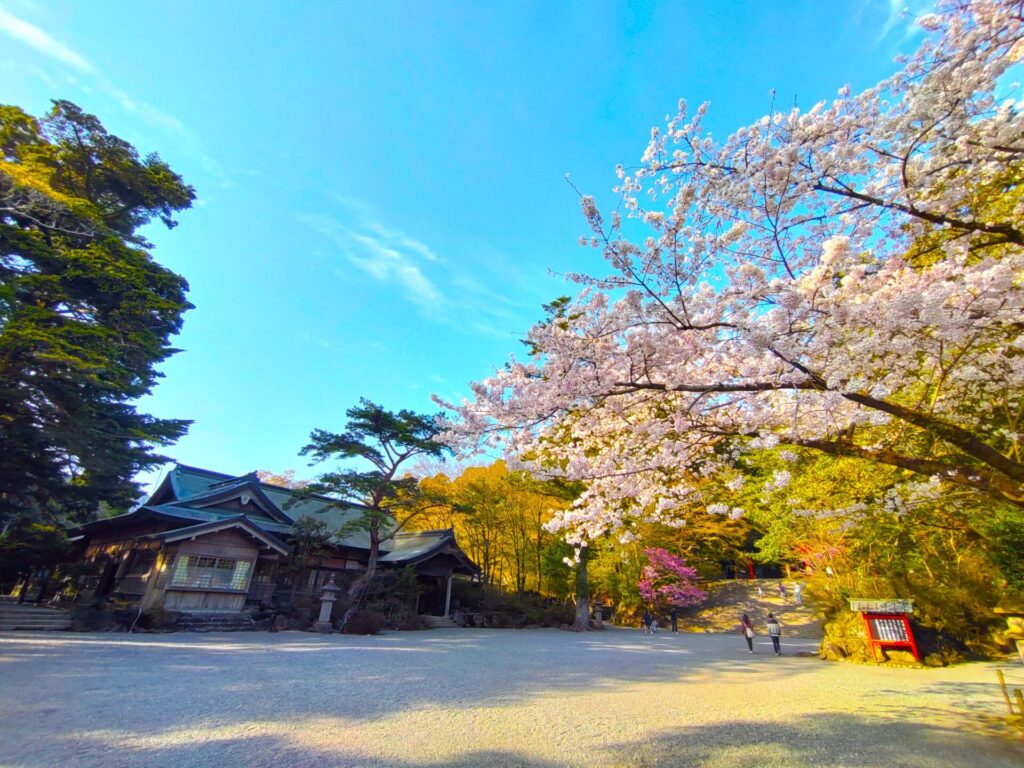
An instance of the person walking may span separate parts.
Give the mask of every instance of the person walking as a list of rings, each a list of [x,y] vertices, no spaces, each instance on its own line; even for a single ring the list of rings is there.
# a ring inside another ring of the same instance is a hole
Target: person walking
[[[652,624],[653,618],[649,610],[645,610],[643,614],[644,634],[652,634]]]
[[[802,595],[803,589],[803,584],[799,581],[794,587],[794,598],[797,605],[803,605]]]
[[[670,617],[671,623],[671,630],[674,634],[678,632],[678,606],[672,606]]]
[[[771,639],[775,655],[780,656],[781,654],[780,645],[781,629],[781,625],[778,620],[774,617],[772,613],[769,613],[767,623],[768,633]]]
[[[753,625],[748,615],[743,613],[742,617],[740,630],[744,637],[748,646],[748,650],[752,655],[754,652],[753,643],[753,639],[755,635]]]
[[[784,602],[788,602],[788,597],[786,588],[783,582],[780,580],[778,587],[779,594]]]

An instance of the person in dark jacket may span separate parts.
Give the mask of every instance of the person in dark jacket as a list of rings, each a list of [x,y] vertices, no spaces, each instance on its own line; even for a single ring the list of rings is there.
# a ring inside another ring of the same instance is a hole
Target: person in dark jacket
[[[678,630],[678,606],[672,606],[670,617],[671,621],[671,631],[675,634]]]
[[[652,628],[653,616],[648,610],[644,610],[643,616],[644,632],[648,634],[652,634]]]
[[[772,642],[775,655],[780,656],[781,654],[780,646],[781,628],[780,622],[774,617],[772,613],[769,613],[768,617],[767,626],[769,636]]]
[[[740,630],[746,641],[750,653],[754,653],[753,645],[754,631],[752,623],[748,615],[744,613],[741,620],[741,625]]]

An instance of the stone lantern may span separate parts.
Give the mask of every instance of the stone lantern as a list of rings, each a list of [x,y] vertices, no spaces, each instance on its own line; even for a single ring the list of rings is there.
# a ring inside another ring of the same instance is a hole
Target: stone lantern
[[[321,600],[321,607],[318,621],[313,625],[312,629],[322,633],[329,633],[333,631],[333,627],[331,623],[331,616],[334,604],[337,599],[337,592],[340,591],[335,582],[335,578],[332,573],[329,579],[324,585]]]

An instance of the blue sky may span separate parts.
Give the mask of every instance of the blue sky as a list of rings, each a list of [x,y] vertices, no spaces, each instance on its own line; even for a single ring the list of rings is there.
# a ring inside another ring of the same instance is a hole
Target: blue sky
[[[694,0],[668,3],[214,2],[83,2],[0,0],[0,100],[41,115],[52,98],[70,98],[144,152],[157,151],[198,190],[198,202],[173,231],[151,229],[155,259],[188,278],[194,305],[176,345],[184,350],[161,366],[166,378],[142,406],[160,416],[194,419],[191,432],[168,452],[179,461],[236,474],[259,468],[312,473],[296,455],[313,428],[341,429],[345,410],[363,396],[391,407],[433,412],[430,393],[456,398],[522,348],[518,342],[546,302],[573,289],[557,275],[595,266],[595,255],[575,244],[585,227],[566,172],[580,189],[610,205],[615,165],[637,162],[653,125],[661,125],[680,99],[712,102],[708,126],[721,137],[767,113],[772,88],[780,105],[809,107],[847,83],[860,90],[893,71],[892,56],[915,48],[914,32],[900,2]]]

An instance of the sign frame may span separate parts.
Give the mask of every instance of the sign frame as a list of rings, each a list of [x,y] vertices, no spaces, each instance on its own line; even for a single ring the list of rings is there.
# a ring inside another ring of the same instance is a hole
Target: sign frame
[[[916,642],[907,615],[903,613],[889,613],[860,611],[865,624],[866,634],[873,660],[878,661],[877,650],[887,647],[909,649],[916,661],[920,662],[920,657]],[[879,621],[895,622],[897,625],[889,637],[879,637],[873,630]]]

